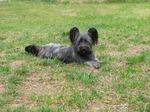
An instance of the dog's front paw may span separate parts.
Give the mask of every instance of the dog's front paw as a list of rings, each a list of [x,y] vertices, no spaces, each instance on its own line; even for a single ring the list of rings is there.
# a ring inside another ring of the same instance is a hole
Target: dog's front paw
[[[94,62],[93,65],[94,68],[99,69],[100,67],[100,63],[96,62]]]
[[[85,63],[90,66],[95,68],[96,69],[100,68],[100,63],[96,61],[89,61]]]
[[[39,51],[38,47],[34,45],[30,45],[26,47],[25,46],[25,51],[32,54],[37,56]]]

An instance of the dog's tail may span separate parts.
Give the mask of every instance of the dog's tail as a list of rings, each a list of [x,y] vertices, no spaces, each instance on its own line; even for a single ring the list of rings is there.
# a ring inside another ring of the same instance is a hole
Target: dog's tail
[[[39,50],[39,46],[37,46],[33,44],[25,47],[25,51],[32,54],[36,56],[38,56]]]

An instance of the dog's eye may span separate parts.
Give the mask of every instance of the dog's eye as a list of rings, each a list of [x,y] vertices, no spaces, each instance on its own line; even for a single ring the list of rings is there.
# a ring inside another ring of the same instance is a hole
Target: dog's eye
[[[79,43],[82,43],[83,41],[82,37],[79,41]]]
[[[85,38],[84,41],[84,42],[88,42]]]
[[[87,40],[85,39],[81,39],[80,42],[87,42]]]

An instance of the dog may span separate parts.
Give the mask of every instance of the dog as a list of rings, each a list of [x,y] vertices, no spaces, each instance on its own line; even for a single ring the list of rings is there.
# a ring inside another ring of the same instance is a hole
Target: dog
[[[86,64],[97,69],[100,67],[100,63],[98,59],[95,56],[95,54],[93,50],[93,46],[95,46],[98,42],[98,32],[94,27],[90,28],[89,29],[87,32],[81,33],[77,27],[74,27],[70,29],[69,36],[71,43],[71,45],[67,45],[55,44],[52,43],[44,45],[35,45],[33,44],[25,47],[25,51],[39,57],[46,58],[56,58],[66,63],[75,62]]]

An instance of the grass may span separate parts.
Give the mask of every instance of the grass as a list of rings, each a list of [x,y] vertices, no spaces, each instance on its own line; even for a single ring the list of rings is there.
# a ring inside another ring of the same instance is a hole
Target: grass
[[[85,112],[114,112],[118,111],[123,112],[150,112],[150,24],[150,4],[146,3],[124,3],[78,4],[68,4],[67,2],[63,4],[49,3],[55,1],[51,1],[44,2],[38,1],[39,2],[31,1],[18,1],[0,2],[0,111],[5,112],[71,112],[76,111]],[[75,63],[65,64],[56,59],[52,60],[38,58],[24,52],[24,46],[34,43],[41,45],[49,43],[49,42],[65,44],[70,44],[68,37],[68,32],[72,26],[77,26],[82,31],[86,31],[91,27],[96,27],[99,33],[99,43],[95,48],[96,53],[98,58],[104,62],[100,69],[96,70],[87,66]]]

